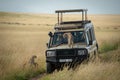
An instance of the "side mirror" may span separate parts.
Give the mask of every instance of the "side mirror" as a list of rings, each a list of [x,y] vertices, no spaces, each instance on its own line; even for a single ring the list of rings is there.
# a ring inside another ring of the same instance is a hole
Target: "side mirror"
[[[47,49],[49,47],[48,43],[46,43]]]
[[[89,45],[92,45],[93,43],[93,41],[89,41]]]
[[[51,32],[50,31],[48,35],[51,37],[53,37],[53,33]]]

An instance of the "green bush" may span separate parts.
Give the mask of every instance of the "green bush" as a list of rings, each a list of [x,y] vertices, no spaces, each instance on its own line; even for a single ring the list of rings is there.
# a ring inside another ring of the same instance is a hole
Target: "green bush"
[[[111,43],[105,42],[103,43],[99,50],[100,53],[104,53],[110,51],[118,49],[118,48],[120,45],[120,41],[116,42],[109,42]]]

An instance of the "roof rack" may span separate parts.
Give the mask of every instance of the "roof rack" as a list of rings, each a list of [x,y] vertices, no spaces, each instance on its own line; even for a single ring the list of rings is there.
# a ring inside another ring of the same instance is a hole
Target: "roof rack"
[[[86,9],[76,9],[72,10],[56,10],[55,13],[60,13],[73,12],[80,12],[89,11]]]
[[[58,14],[58,23],[59,25],[62,21],[63,17],[63,13],[76,12],[82,12],[82,21],[86,21],[87,19],[87,11],[89,10],[85,9],[72,9],[74,10],[70,9],[72,10],[57,10],[54,12]],[[61,14],[61,15],[60,16],[60,14]]]
[[[63,22],[59,24],[61,25],[56,24],[54,28],[56,30],[62,30],[75,29],[79,29],[84,28],[84,24],[91,23],[91,21],[89,20],[85,21],[75,21]]]

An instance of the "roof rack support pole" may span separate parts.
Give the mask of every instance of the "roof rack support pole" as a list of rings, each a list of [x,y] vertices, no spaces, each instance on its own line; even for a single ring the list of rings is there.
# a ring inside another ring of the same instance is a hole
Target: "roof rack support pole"
[[[84,21],[84,12],[82,10],[82,21]]]
[[[85,11],[85,20],[87,20],[87,11]]]
[[[62,21],[63,15],[61,11],[61,23]]]
[[[58,14],[58,25],[59,23],[59,12]]]

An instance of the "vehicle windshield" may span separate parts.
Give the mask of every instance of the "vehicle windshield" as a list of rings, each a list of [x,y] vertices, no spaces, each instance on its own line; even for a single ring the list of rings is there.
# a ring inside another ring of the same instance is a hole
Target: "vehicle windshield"
[[[54,33],[52,41],[52,46],[57,46],[63,44],[68,44],[68,39],[69,41],[68,37],[71,35],[72,36],[71,39],[73,42],[74,43],[85,43],[85,36],[83,31],[73,31],[71,32],[60,32]],[[67,34],[69,35],[64,35]]]

